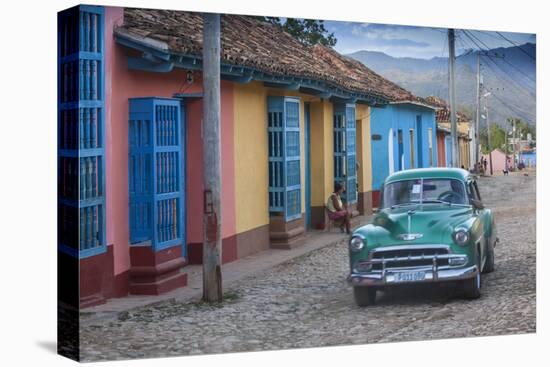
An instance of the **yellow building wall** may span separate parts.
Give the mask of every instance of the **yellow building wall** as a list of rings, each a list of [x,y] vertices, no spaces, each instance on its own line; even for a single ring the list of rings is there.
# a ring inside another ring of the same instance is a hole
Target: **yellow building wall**
[[[258,82],[248,84],[235,84],[234,95],[234,136],[235,142],[234,146],[235,160],[235,196],[236,232],[239,233],[269,224],[268,201],[268,175],[267,108],[267,101],[264,89]]]
[[[469,146],[470,142],[467,140],[463,138],[459,138],[460,156],[460,164],[466,168],[467,169],[469,169],[471,164],[470,159],[470,150]]]
[[[239,233],[269,224],[268,169],[267,113],[267,96],[291,96],[300,98],[301,160],[302,205],[301,212],[305,213],[305,123],[304,102],[313,102],[320,99],[315,97],[292,91],[276,88],[267,88],[260,82],[253,82],[245,84],[235,84],[234,99],[235,179],[236,231]]]
[[[356,104],[356,111],[357,133],[357,156],[359,160],[359,165],[360,165],[358,174],[359,192],[365,192],[372,191],[372,171],[371,148],[370,114],[370,108],[366,105]]]
[[[333,191],[334,182],[333,181],[334,172],[333,145],[333,104],[325,100],[321,102],[320,100],[310,104],[310,145],[311,187],[311,206],[324,206],[327,199]]]

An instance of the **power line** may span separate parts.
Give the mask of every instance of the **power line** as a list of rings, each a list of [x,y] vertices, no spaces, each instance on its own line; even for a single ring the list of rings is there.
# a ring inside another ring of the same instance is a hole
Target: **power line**
[[[533,82],[535,83],[537,82],[520,69],[508,61],[504,58],[501,59],[527,78],[528,79]],[[473,34],[466,30],[463,30],[464,32],[467,36],[470,35],[478,41],[483,45],[484,45],[486,49],[485,51],[490,51],[490,47]]]
[[[513,106],[508,103],[506,103],[500,98],[495,94],[493,92],[492,96],[494,97],[504,106],[510,111],[511,111],[517,114],[518,116],[516,117],[523,115],[530,119],[532,121],[530,122],[536,121],[535,117],[534,115],[528,116],[525,115],[529,115],[529,113],[525,111],[518,110],[517,108]]]
[[[521,48],[521,46],[514,42],[509,39],[499,32],[497,31],[496,33],[501,37],[511,44],[515,46],[521,51],[533,60],[536,61],[536,58],[534,57],[526,51]]]
[[[526,111],[522,111],[515,107],[510,105],[510,104],[503,101],[497,96],[494,93],[493,96],[505,107],[506,107],[509,112],[515,113],[521,116],[524,116],[533,121],[537,120],[532,116],[528,116],[531,114]],[[518,87],[529,94],[530,92],[512,79],[508,77],[508,75],[486,52],[485,55],[502,73],[504,73],[507,79],[514,83],[510,85],[515,85],[517,89]],[[476,41],[465,32],[463,33],[470,39],[472,43],[476,45],[480,50],[485,51]],[[494,74],[499,74],[490,64],[486,64],[491,70]]]
[[[525,86],[521,84],[520,84],[509,76],[507,72],[500,67],[495,61],[490,58],[487,59],[492,62],[492,64],[498,68],[498,70],[497,70],[489,63],[484,63],[483,65],[487,66],[496,76],[500,75],[506,79],[510,82],[510,85],[514,86],[517,90],[528,94],[529,96],[534,97],[532,91]]]
[[[480,51],[484,51],[485,52],[481,55],[488,57],[486,58],[491,61],[505,76],[506,78],[518,87],[523,90],[531,94],[530,90],[526,89],[526,87],[520,84],[516,81],[508,76],[508,72],[501,68],[501,66],[494,61],[492,57],[496,57],[495,56],[491,56],[488,52],[489,51],[482,48],[464,29],[463,32],[470,40]],[[486,65],[490,67],[490,66],[491,65],[487,64]]]

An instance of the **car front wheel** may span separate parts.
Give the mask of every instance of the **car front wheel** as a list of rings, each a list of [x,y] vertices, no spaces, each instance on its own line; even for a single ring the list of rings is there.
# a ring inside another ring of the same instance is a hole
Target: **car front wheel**
[[[354,298],[357,305],[361,307],[372,305],[375,303],[377,290],[371,287],[354,287]]]
[[[488,273],[493,272],[495,267],[494,260],[494,243],[493,245],[489,245],[490,248],[488,248],[486,261],[484,266],[483,273]]]
[[[463,281],[464,293],[465,297],[469,299],[476,299],[480,297],[481,293],[481,271],[480,266],[478,260],[478,270],[476,276],[472,278]]]

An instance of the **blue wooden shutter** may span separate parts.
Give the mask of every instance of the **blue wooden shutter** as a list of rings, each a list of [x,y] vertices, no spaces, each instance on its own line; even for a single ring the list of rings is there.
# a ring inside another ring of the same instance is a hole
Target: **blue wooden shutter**
[[[269,190],[269,211],[272,213],[283,213],[285,204],[284,196],[284,146],[283,142],[284,136],[284,122],[283,118],[284,108],[284,102],[282,97],[268,97],[268,140]]]
[[[104,139],[104,43],[103,31],[104,13],[102,7],[92,6],[79,6],[59,13],[58,52],[58,110],[59,204],[58,209],[59,221],[59,249],[74,256],[87,257],[106,251],[105,228],[105,184]]]
[[[269,176],[269,212],[276,214],[282,214],[287,221],[301,217],[301,179],[300,156],[300,106],[299,99],[287,97],[268,97],[268,132]]]
[[[356,157],[356,133],[355,106],[352,104],[342,105],[335,105],[334,110],[334,132],[333,136],[334,140],[334,178],[335,182],[339,182],[344,186],[346,190],[342,198],[348,203],[353,203],[357,201],[357,180]]]
[[[348,203],[353,203],[357,202],[357,169],[356,162],[357,164],[356,155],[356,128],[355,109],[355,105],[349,104],[346,107],[346,169],[347,173],[346,180],[347,187],[346,188],[346,199]]]
[[[300,155],[300,105],[299,100],[292,98],[285,98],[284,102],[285,118],[285,139],[284,143],[285,147],[285,210],[285,218],[287,221],[301,217],[301,178]]]
[[[130,100],[129,111],[129,158],[128,162],[129,174],[129,206],[130,242],[134,244],[152,239],[153,217],[153,133],[153,123],[154,117],[152,111],[152,106],[151,101],[137,99],[135,100]]]
[[[135,243],[150,240],[155,251],[177,245],[182,245],[185,231],[184,204],[184,196],[183,145],[181,108],[180,101],[176,99],[158,98],[137,98],[130,101],[129,138],[130,149],[129,154],[130,231],[131,242]]]

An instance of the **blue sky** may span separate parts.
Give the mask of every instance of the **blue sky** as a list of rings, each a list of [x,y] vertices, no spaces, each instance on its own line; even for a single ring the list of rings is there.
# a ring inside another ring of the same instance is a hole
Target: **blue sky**
[[[333,32],[338,40],[335,48],[338,52],[346,54],[361,50],[380,51],[395,57],[431,58],[437,56],[444,56],[448,55],[447,44],[447,29],[410,26],[332,21],[325,21],[325,26],[329,32]],[[501,47],[508,47],[512,45],[495,32],[481,31],[469,31],[490,48]],[[529,42],[536,43],[535,34],[499,32],[505,37],[518,44]],[[472,41],[464,34],[457,32],[456,50],[458,55],[467,49],[475,47]]]

